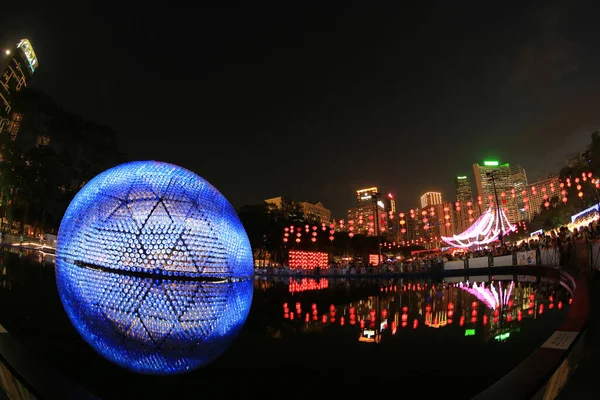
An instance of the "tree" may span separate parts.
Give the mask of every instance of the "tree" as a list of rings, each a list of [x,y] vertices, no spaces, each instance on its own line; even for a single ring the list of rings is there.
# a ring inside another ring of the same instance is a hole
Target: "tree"
[[[2,155],[0,166],[0,189],[2,213],[8,221],[19,220],[22,233],[26,224],[53,231],[57,229],[66,208],[73,197],[84,184],[99,173],[126,160],[125,156],[117,150],[117,139],[114,131],[86,120],[74,114],[65,111],[48,96],[36,90],[27,89],[21,91],[14,100],[13,108],[19,117],[19,124],[11,126],[9,131],[0,133],[0,148]]]

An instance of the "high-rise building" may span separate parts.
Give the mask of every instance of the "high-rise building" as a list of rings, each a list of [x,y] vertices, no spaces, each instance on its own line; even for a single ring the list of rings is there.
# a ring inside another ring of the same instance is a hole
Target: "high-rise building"
[[[558,177],[547,177],[527,186],[528,200],[525,213],[527,221],[531,221],[543,208],[545,203],[550,201],[553,197],[560,197],[560,181]]]
[[[524,169],[519,165],[511,165],[511,178],[518,210],[519,210],[519,220],[523,220],[526,216],[523,192],[527,188],[528,184],[526,173]],[[511,194],[512,197],[512,191]]]
[[[398,232],[399,234],[399,222],[398,215],[396,215],[396,204],[395,199],[392,193],[388,193],[384,198],[383,202],[387,216],[387,235],[390,240],[395,241],[399,240]]]
[[[484,161],[483,165],[473,164],[473,168],[478,195],[482,200],[482,208],[479,210],[482,214],[491,203],[495,206],[496,196],[500,207],[504,208],[507,216],[510,222],[514,223],[523,219],[516,195],[513,199],[511,189],[514,189],[513,176],[513,171],[508,163],[502,165],[497,161]],[[515,168],[514,172],[518,172]]]
[[[394,214],[396,213],[396,206],[395,199],[392,193],[388,193],[384,200],[384,205],[386,212],[390,212]]]
[[[467,176],[458,176],[455,180],[456,197],[456,201],[460,202],[462,204],[473,200],[471,184]]]
[[[421,196],[420,200],[421,206],[422,208],[430,206],[434,206],[442,203],[442,196],[440,192],[426,192]]]
[[[38,59],[29,40],[23,39],[12,49],[6,50],[6,57],[0,65],[0,133],[7,131],[11,132],[11,136],[16,136],[23,116],[13,110],[12,102],[15,94],[25,87],[38,67]]]
[[[369,188],[356,190],[356,207],[348,210],[348,221],[353,221],[355,228],[354,233],[364,234],[373,233],[375,229],[375,222],[380,214],[385,213],[386,209],[384,202],[379,199],[378,187],[373,187]],[[380,219],[377,220],[378,224]]]
[[[373,204],[363,206],[349,209],[348,212],[348,221],[353,221],[354,233],[359,234],[373,234],[375,227],[375,208]],[[377,213],[381,215],[385,212],[385,210],[382,202],[380,200],[377,204]]]
[[[405,240],[410,244],[414,244],[419,242],[424,236],[424,230],[422,229],[422,225],[420,216],[420,212],[419,208],[415,209],[414,208],[415,216],[413,219],[408,213],[406,216],[406,229]]]
[[[356,190],[356,207],[360,207],[368,205],[372,205],[373,199],[372,201],[372,196],[374,195],[378,195],[378,188],[376,187],[373,187],[369,188]]]

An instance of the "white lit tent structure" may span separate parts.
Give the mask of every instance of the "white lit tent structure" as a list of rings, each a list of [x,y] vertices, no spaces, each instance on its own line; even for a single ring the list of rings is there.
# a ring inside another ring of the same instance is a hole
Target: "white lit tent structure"
[[[501,231],[504,235],[515,230],[516,226],[511,224],[503,210],[499,209],[499,215],[494,208],[489,208],[486,212],[481,215],[469,228],[460,234],[449,237],[441,237],[443,241],[453,247],[462,248],[467,248],[485,245],[490,243],[497,239]]]

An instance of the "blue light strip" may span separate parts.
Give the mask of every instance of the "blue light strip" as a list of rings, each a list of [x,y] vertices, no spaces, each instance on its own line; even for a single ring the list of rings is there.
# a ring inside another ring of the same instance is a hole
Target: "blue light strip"
[[[600,207],[600,203],[591,207],[576,214],[571,216],[571,222],[574,223],[577,218],[583,215],[592,211],[594,211],[598,212]]]

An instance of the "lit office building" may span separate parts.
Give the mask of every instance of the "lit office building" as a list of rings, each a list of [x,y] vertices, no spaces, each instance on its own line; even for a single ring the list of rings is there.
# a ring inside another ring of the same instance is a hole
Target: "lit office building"
[[[377,216],[385,213],[386,209],[384,202],[379,197],[378,187],[372,187],[370,188],[356,190],[356,207],[348,210],[348,221],[353,221],[353,225],[355,228],[354,232],[358,234],[369,234],[369,229],[373,229],[372,234],[374,231]],[[376,224],[380,224],[378,220]]]
[[[378,196],[378,187],[370,187],[372,188],[361,189],[356,191],[356,207],[360,207],[370,205],[372,205],[373,200],[372,195]]]
[[[469,201],[473,201],[472,190],[470,182],[467,176],[458,176],[455,180],[456,197],[456,201],[461,203],[466,203]]]
[[[323,222],[328,223],[331,221],[331,214],[330,210],[325,208],[321,202],[314,203],[304,202],[296,202],[280,196],[278,197],[263,200],[268,204],[275,206],[275,208],[281,211],[289,217],[294,217],[297,212],[300,211],[305,219],[309,221],[323,223]]]
[[[387,219],[388,227],[387,225],[388,233],[388,237],[393,241],[398,241],[399,239],[397,234],[399,231],[399,219],[397,214],[396,216],[396,204],[395,199],[392,193],[388,193],[385,197],[383,201],[385,209],[387,215]]]
[[[528,186],[527,178],[525,170],[519,165],[511,165],[511,176],[512,184],[514,189],[515,197],[520,215],[519,220],[525,219],[524,197],[522,193]]]
[[[5,50],[5,58],[1,64],[0,89],[0,133],[9,131],[12,139],[16,138],[23,116],[19,113],[14,111],[12,103],[15,94],[25,87],[38,67],[38,59],[29,40],[23,39],[13,49]]]
[[[546,202],[550,203],[550,200],[554,197],[560,196],[560,182],[558,177],[548,177],[527,186],[527,190],[528,202],[526,203],[528,207],[526,211],[526,220],[530,221],[544,208]]]
[[[479,211],[482,213],[488,208],[491,201],[495,207],[496,198],[496,194],[500,207],[507,209],[506,214],[510,222],[514,223],[522,220],[522,216],[515,193],[515,198],[511,197],[514,189],[513,176],[513,171],[508,163],[502,165],[497,161],[484,161],[483,165],[473,164],[473,168],[478,195],[482,200],[482,205]],[[494,185],[496,190],[494,191]]]
[[[322,223],[329,223],[331,220],[331,211],[325,208],[321,202],[318,202],[314,204],[307,202],[298,202],[299,205],[304,215],[307,220]]]
[[[348,210],[347,221],[352,221],[352,226],[355,228],[353,232],[356,234],[371,234],[374,232],[369,232],[369,228],[375,229],[375,208],[373,204],[371,204],[359,207],[352,208]],[[379,214],[385,213],[385,209],[384,205],[382,201],[377,201],[377,209]]]
[[[442,203],[442,196],[440,192],[427,192],[422,195],[420,199],[421,201],[421,207],[424,208],[429,206],[433,206],[438,205]]]
[[[396,212],[396,206],[395,199],[392,193],[388,193],[384,200],[384,204],[386,212],[391,212],[395,214]]]
[[[453,211],[455,206],[454,203],[448,202],[444,202],[438,206],[438,216],[440,223],[440,235],[447,237],[451,236],[455,234],[456,216]]]

